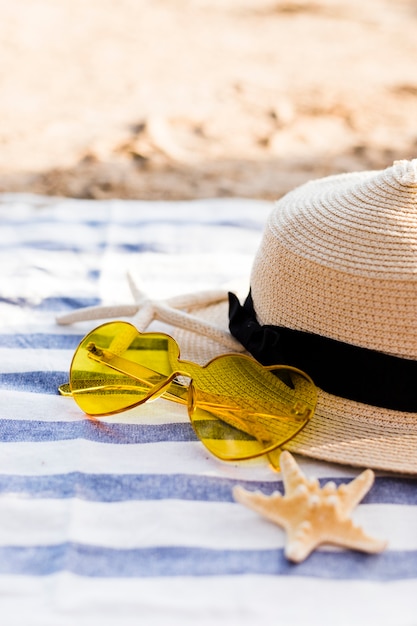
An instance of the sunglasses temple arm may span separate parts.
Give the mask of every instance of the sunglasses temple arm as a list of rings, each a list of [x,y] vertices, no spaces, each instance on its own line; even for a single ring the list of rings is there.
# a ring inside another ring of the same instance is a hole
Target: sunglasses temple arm
[[[165,391],[161,394],[163,398],[184,405],[188,404],[187,396],[188,392],[188,388],[180,384],[168,380],[163,382],[165,383],[161,386],[169,385],[169,390]],[[114,390],[114,386],[83,387],[82,389],[72,391],[71,389],[70,382],[59,385],[58,390],[59,394],[64,397],[75,397],[73,396],[80,392],[84,393],[98,390],[103,391],[110,390]],[[158,397],[158,391],[152,390],[152,394],[144,398],[144,402],[154,397],[155,394]],[[131,387],[118,385],[117,388],[123,390],[128,390],[132,389]]]
[[[96,348],[98,354],[90,351],[88,356],[93,360],[133,379],[151,388],[145,400],[158,397],[162,394],[164,398],[183,404],[187,404],[187,398],[186,387],[172,381],[177,374],[174,372],[168,377],[164,378],[162,382],[155,384],[150,383],[144,376],[154,376],[159,373],[144,366],[134,363],[107,350]],[[169,386],[171,391],[166,390]]]

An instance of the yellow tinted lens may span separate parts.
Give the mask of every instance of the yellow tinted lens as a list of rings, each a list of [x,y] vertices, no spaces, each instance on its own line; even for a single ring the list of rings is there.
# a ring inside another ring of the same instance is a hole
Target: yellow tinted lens
[[[193,372],[192,393],[190,393],[189,408],[190,417],[197,435],[212,453],[224,460],[236,460],[256,457],[281,445],[296,435],[313,416],[317,399],[317,391],[311,379],[301,371],[288,367],[265,368],[255,361],[238,355],[227,355],[216,359],[198,372]]]
[[[75,353],[70,369],[70,385],[73,396],[77,403],[89,415],[102,415],[119,412],[139,404],[153,395],[155,389],[163,385],[172,372],[171,362],[176,362],[178,355],[178,348],[173,339],[161,333],[150,333],[140,334],[133,325],[123,322],[112,322],[99,327],[84,338]]]

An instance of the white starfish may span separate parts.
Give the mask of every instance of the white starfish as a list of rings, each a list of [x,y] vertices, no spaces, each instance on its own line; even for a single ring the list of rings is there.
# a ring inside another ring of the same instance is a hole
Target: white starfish
[[[57,324],[66,325],[81,321],[126,317],[133,317],[133,323],[143,333],[154,319],[207,337],[218,342],[229,350],[243,352],[244,348],[230,333],[188,312],[194,308],[216,304],[227,300],[227,293],[223,290],[209,290],[196,293],[182,295],[160,300],[152,300],[139,288],[130,273],[127,276],[134,303],[116,305],[87,307],[56,317]]]
[[[321,489],[317,480],[308,480],[301,471],[292,456],[287,450],[281,453],[280,461],[285,491],[284,497],[278,491],[270,496],[236,487],[233,491],[234,498],[239,502],[258,512],[265,517],[283,527],[287,534],[285,556],[296,563],[302,561],[318,546],[323,543],[331,543],[344,547],[372,553],[380,552],[386,548],[386,542],[370,537],[348,517],[373,484],[375,474],[369,469],[363,472],[350,483],[340,485],[337,489],[335,483],[329,482]]]

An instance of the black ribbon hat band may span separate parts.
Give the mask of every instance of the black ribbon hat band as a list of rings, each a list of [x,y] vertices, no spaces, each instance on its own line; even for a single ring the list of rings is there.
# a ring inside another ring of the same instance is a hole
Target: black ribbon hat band
[[[309,374],[317,386],[328,393],[348,399],[376,406],[402,411],[417,412],[417,361],[397,357],[310,333],[271,325],[262,325],[257,321],[251,294],[249,294],[243,306],[234,294],[229,293],[229,328],[232,335],[260,362],[265,365],[283,364],[299,368]]]

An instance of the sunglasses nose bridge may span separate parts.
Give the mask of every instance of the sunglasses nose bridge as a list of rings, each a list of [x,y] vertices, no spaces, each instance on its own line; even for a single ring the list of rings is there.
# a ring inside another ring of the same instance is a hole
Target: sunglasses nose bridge
[[[176,363],[171,362],[171,367],[177,371],[181,375],[189,377],[192,380],[199,371],[204,368],[200,365],[191,361],[178,359],[174,362]]]

